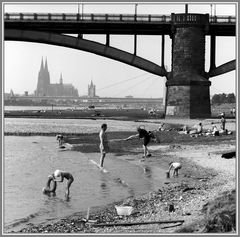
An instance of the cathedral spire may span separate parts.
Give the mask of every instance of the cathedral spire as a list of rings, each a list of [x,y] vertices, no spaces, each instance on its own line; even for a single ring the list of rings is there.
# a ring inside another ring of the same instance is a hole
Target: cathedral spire
[[[48,70],[47,58],[46,56],[45,63],[45,71],[49,71]]]
[[[40,70],[41,71],[43,71],[44,70],[43,57],[42,58]]]

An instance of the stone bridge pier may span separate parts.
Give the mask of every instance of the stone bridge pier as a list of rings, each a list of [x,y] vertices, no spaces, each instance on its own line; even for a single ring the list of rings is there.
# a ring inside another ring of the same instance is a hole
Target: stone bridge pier
[[[166,117],[175,117],[196,118],[211,117],[210,98],[210,93],[209,91],[211,83],[208,79],[207,73],[205,71],[205,34],[208,29],[209,18],[209,14],[172,14],[172,36],[171,34],[172,42],[172,69],[168,76],[166,84],[167,89],[166,96]]]

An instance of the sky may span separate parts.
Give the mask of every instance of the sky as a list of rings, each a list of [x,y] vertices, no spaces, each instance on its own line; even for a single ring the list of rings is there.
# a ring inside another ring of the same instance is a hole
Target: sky
[[[78,89],[79,96],[86,95],[88,86],[92,80],[96,87],[96,95],[103,97],[124,97],[130,95],[137,97],[159,98],[164,95],[165,85],[165,78],[157,76],[152,74],[120,62],[90,53],[74,49],[63,47],[44,44],[25,42],[9,41],[5,41],[3,46],[4,52],[3,58],[4,64],[4,92],[9,93],[11,89],[16,94],[23,94],[27,90],[29,94],[33,94],[36,89],[38,76],[42,59],[47,60],[51,83],[59,83],[61,73],[63,78],[63,83],[71,84]],[[156,3],[152,4],[140,2],[136,7],[134,3],[119,4],[115,3],[89,3],[79,4],[75,3],[41,4],[27,4],[11,3],[4,4],[4,12],[67,13],[97,13],[134,14],[136,8],[139,14],[150,14],[169,15],[172,13],[184,13],[185,9],[185,4],[164,4]],[[161,65],[161,36],[137,36],[137,55],[160,65]],[[236,41],[235,37],[217,37],[216,44],[216,66],[223,64],[236,58]],[[210,94],[229,93],[235,93],[236,89],[236,70],[230,72],[216,77],[210,78],[212,84],[210,88]],[[188,4],[188,13],[206,13],[220,15],[235,15],[236,10],[234,4],[215,4],[211,6],[210,4]],[[115,35],[110,35],[110,46],[115,47],[133,53],[133,36]],[[171,41],[169,36],[165,36],[165,64],[168,71],[171,71]],[[205,61],[205,70],[209,71],[210,51],[209,43],[211,37],[206,36]],[[102,43],[105,43],[105,35],[84,35],[84,39],[88,39]]]

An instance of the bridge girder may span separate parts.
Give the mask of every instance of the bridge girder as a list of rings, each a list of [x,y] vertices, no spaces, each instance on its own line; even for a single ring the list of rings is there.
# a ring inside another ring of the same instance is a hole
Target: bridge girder
[[[138,68],[148,72],[162,77],[166,77],[168,73],[165,68],[145,59],[135,55],[119,49],[112,47],[110,47],[100,43],[92,41],[71,36],[46,32],[36,31],[23,30],[11,29],[5,29],[4,34],[4,39],[6,40],[31,42],[42,43],[60,46],[72,48],[92,53],[112,59]]]
[[[236,69],[236,60],[231,60],[233,61],[228,62],[217,67],[210,70],[208,74],[210,78],[211,77],[214,77],[228,72],[232,71]]]

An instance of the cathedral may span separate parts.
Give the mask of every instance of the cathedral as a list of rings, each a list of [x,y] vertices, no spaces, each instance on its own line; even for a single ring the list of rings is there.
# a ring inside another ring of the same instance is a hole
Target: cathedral
[[[42,60],[40,70],[38,75],[38,79],[37,88],[35,91],[35,96],[61,96],[78,97],[78,90],[74,88],[75,87],[71,84],[63,84],[63,80],[62,75],[61,73],[59,83],[54,84],[50,84],[50,75],[48,70],[47,59],[46,59],[45,64],[44,66],[43,60],[42,58]]]

